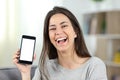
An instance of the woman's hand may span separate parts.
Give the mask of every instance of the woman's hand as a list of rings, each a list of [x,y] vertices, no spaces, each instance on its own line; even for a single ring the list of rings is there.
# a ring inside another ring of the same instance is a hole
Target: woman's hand
[[[21,73],[22,77],[23,78],[25,78],[22,80],[26,79],[29,80],[31,80],[27,78],[30,78],[31,65],[26,64],[22,64],[18,63],[18,62],[20,55],[20,50],[19,50],[14,54],[13,58],[13,62],[17,67]],[[34,58],[35,60],[35,56],[34,54]]]

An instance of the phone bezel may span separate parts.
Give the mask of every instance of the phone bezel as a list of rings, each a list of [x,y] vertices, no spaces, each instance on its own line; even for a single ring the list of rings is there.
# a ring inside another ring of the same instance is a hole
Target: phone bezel
[[[21,56],[22,43],[24,38],[28,39],[32,39],[35,40],[34,42],[33,53],[32,57],[32,61],[20,60],[20,57],[19,58],[19,63],[26,64],[32,64],[33,63],[34,53],[35,50],[36,38],[35,36],[23,35],[22,35],[20,48],[20,56]]]

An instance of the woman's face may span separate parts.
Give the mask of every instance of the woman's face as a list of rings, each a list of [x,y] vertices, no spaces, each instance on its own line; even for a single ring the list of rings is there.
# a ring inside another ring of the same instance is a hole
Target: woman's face
[[[58,51],[63,51],[70,50],[74,48],[74,40],[76,37],[76,35],[74,31],[71,23],[68,17],[63,14],[59,13],[54,15],[50,18],[49,25],[49,29],[48,27],[49,31],[49,37],[51,42],[57,50]]]

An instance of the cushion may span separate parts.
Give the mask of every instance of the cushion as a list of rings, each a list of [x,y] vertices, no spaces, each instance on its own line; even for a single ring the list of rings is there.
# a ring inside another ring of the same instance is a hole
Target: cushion
[[[21,80],[21,75],[18,69],[16,68],[1,68],[0,71],[0,80]],[[36,66],[34,66],[33,68],[32,66],[31,73],[31,79],[34,75],[34,71],[35,73]]]

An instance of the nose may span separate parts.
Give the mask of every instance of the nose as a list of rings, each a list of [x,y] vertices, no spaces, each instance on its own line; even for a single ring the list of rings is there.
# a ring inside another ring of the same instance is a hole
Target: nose
[[[59,35],[63,33],[63,30],[60,28],[56,28],[56,32],[55,35]]]

